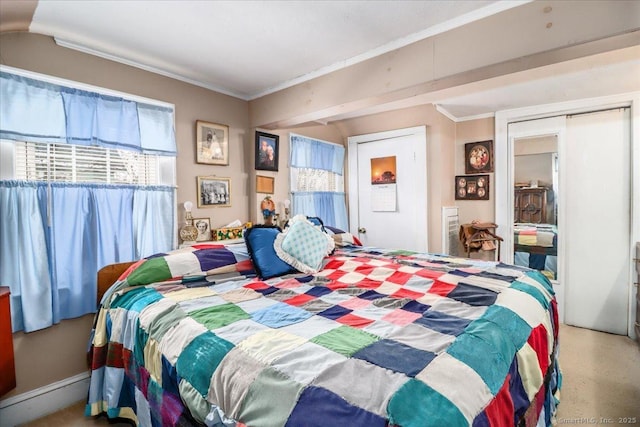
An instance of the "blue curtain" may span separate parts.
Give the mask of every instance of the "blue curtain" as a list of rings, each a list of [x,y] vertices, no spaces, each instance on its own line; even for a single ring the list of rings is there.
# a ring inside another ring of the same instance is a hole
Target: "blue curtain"
[[[176,150],[173,113],[172,108],[141,103],[117,97],[82,90],[45,82],[5,72],[0,72],[0,96],[3,101],[0,105],[0,138],[18,141],[58,143],[67,143],[81,145],[95,145],[107,148],[117,148],[166,155],[176,155]]]
[[[341,192],[297,192],[292,194],[292,215],[302,214],[309,216],[315,216],[321,218],[324,224],[332,226],[342,230],[348,230],[348,223],[345,197],[345,193]]]
[[[135,247],[135,259],[147,257],[156,253],[169,251],[173,249],[174,242],[172,237],[176,235],[174,228],[174,189],[165,187],[144,187],[134,189],[133,208],[133,228]]]
[[[168,187],[146,187],[82,184],[0,181],[0,247],[16,249],[4,250],[0,262],[0,283],[10,284],[12,292],[12,318],[14,331],[21,330],[28,332],[46,327],[65,319],[78,317],[96,311],[96,274],[99,269],[108,264],[138,259],[141,250],[147,255],[172,249],[174,232],[173,209],[173,189]]]
[[[13,331],[23,330],[30,331],[41,329],[51,325],[53,317],[52,285],[50,275],[50,267],[47,254],[46,233],[46,216],[43,217],[40,207],[38,186],[34,183],[10,181],[0,181],[0,285],[10,285],[11,293],[11,314]]]
[[[343,146],[293,134],[290,139],[290,161],[292,167],[303,168],[309,168],[327,170],[340,175],[343,175],[344,156],[345,150]]]

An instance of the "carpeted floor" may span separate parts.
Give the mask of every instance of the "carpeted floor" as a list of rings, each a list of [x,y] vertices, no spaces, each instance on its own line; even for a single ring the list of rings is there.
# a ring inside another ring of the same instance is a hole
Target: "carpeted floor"
[[[563,375],[563,383],[557,415],[557,425],[592,425],[596,426],[613,425],[640,425],[640,346],[630,338],[563,325],[560,330],[560,362]],[[88,426],[129,426],[130,424],[109,422],[106,417],[88,418],[83,416],[84,402],[79,402],[74,405],[46,417],[27,424],[31,427]]]
[[[557,416],[558,425],[640,425],[640,347],[637,342],[626,337],[569,326],[561,325],[559,357],[563,380]]]

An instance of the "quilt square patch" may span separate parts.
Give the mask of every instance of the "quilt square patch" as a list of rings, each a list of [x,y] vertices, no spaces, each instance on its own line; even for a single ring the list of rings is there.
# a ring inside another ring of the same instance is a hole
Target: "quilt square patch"
[[[336,321],[340,323],[357,328],[362,328],[368,325],[373,322],[373,320],[360,317],[351,313],[336,319]]]
[[[278,328],[300,322],[312,316],[311,313],[296,307],[294,307],[284,303],[279,303],[255,312],[251,314],[251,318],[255,321],[271,328]]]
[[[345,356],[350,357],[359,350],[377,341],[379,338],[369,333],[347,326],[342,326],[314,338],[310,341],[334,351]]]
[[[313,296],[308,294],[301,294],[285,300],[283,302],[293,306],[301,306],[310,301],[315,299],[317,298]]]
[[[397,372],[402,373],[410,377],[415,377],[419,373],[435,358],[436,354],[426,351],[417,349],[389,339],[382,339],[360,350],[353,355],[354,358],[365,360],[375,365]]]
[[[330,307],[330,308],[319,313],[318,314],[323,317],[330,319],[335,320],[343,316],[352,312],[352,310],[340,306],[336,306],[338,305]]]
[[[322,387],[341,396],[351,396],[350,402],[358,406],[383,417],[387,416],[387,404],[392,395],[396,391],[408,380],[407,376],[380,367],[360,359],[346,359],[323,370],[313,382],[314,386]]]
[[[316,378],[319,373],[324,371],[332,366],[345,361],[347,357],[312,342],[307,342],[296,348],[293,349],[271,362],[271,366],[277,370],[289,376],[291,379],[304,385],[308,385]]]
[[[383,317],[382,320],[401,326],[403,326],[412,323],[417,319],[422,317],[421,313],[412,312],[401,309],[395,309]]]
[[[432,307],[429,305],[423,304],[417,301],[409,301],[409,302],[405,304],[402,308],[403,310],[421,314],[425,312]]]
[[[381,281],[365,278],[360,282],[355,284],[358,288],[369,289],[375,289],[381,286],[383,282]]]
[[[305,294],[311,295],[315,297],[320,297],[327,294],[332,292],[332,290],[326,287],[320,286],[315,286],[305,292],[307,293]]]
[[[339,303],[340,306],[353,310],[355,310],[369,306],[371,303],[371,301],[357,297],[354,297],[350,299]]]
[[[236,305],[231,303],[229,303],[193,311],[189,314],[193,319],[201,323],[209,329],[215,329],[232,323],[239,320],[250,318],[249,314]]]
[[[294,409],[286,423],[285,427],[296,427],[300,426],[313,427],[339,426],[362,427],[386,427],[386,420],[380,416],[353,405],[349,403],[341,397],[325,388],[310,386],[303,390]]]
[[[416,319],[415,323],[422,325],[442,333],[456,336],[461,334],[471,321],[472,320],[455,317],[432,309],[424,313],[422,317]]]
[[[362,299],[373,300],[385,297],[386,295],[377,292],[372,290],[369,290],[358,296]]]
[[[474,306],[487,306],[491,305],[496,301],[498,294],[488,289],[485,289],[470,285],[461,282],[446,296],[448,297],[465,303]]]
[[[265,329],[247,338],[238,344],[238,347],[256,359],[264,363],[269,364],[274,360],[294,349],[299,347],[308,341],[306,339],[281,330],[277,330]]]

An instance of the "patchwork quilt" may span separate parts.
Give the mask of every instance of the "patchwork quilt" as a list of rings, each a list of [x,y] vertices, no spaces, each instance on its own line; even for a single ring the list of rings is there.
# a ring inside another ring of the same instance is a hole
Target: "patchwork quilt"
[[[530,268],[539,270],[550,279],[557,279],[557,226],[549,224],[530,224],[520,223],[515,225],[514,230],[514,247],[515,253],[514,262],[516,265],[525,266]]]
[[[542,253],[552,255],[557,255],[557,226],[548,224],[515,224],[514,229],[514,240],[517,250],[522,251],[535,251],[535,253]]]
[[[133,265],[105,295],[95,321],[90,353],[92,374],[86,414],[128,418],[143,426],[205,425],[212,426],[417,426],[466,426],[551,425],[561,380],[557,360],[557,307],[550,282],[540,272],[500,263],[363,247],[342,247],[324,259],[322,271],[312,274],[296,273],[263,281],[254,275],[245,245],[201,245],[145,259]]]

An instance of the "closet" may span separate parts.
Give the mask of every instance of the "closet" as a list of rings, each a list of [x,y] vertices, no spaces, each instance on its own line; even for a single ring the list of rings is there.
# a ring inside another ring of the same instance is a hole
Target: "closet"
[[[548,209],[547,199],[551,193],[557,200],[557,279],[554,284],[562,320],[566,324],[623,335],[630,334],[630,299],[635,300],[632,272],[631,239],[633,228],[631,213],[633,200],[632,183],[631,116],[631,108],[614,106],[609,108],[595,108],[591,111],[559,115],[547,118],[528,120],[515,120],[507,125],[507,137],[504,148],[511,158],[504,168],[509,171],[508,181],[499,184],[497,190],[510,188],[511,199],[504,203],[511,214],[508,218],[497,216],[498,223],[516,231],[515,223],[532,223],[539,232],[539,223],[546,223],[556,215]],[[519,139],[552,136],[557,137],[558,150],[557,157],[558,183],[553,193],[548,186],[536,188],[532,184],[518,189],[514,179],[513,160],[513,147]],[[515,245],[522,234],[511,232],[505,244],[512,250],[504,260],[514,256]],[[497,200],[498,213],[501,200]]]

